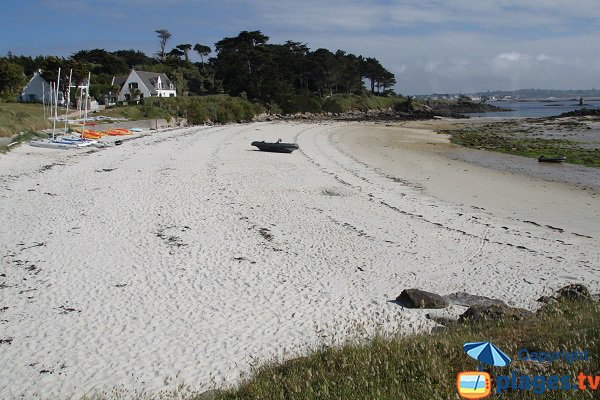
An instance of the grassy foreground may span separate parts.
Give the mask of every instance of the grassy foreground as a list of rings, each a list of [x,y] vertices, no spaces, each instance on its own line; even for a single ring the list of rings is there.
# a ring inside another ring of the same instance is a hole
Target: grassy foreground
[[[49,128],[51,125],[50,121],[44,118],[44,112],[41,104],[7,103],[0,103],[0,137],[6,137],[27,130],[39,130]]]
[[[327,347],[317,350],[306,356],[281,363],[268,364],[256,370],[251,378],[231,390],[200,394],[185,389],[153,395],[138,394],[135,399],[187,399],[191,400],[210,399],[350,399],[411,400],[458,399],[456,384],[457,372],[476,370],[478,363],[463,352],[462,347],[465,342],[484,341],[490,340],[514,360],[508,367],[487,369],[492,376],[492,394],[488,399],[587,399],[598,398],[600,390],[556,390],[538,394],[534,387],[530,390],[506,391],[501,395],[496,394],[496,376],[509,375],[514,371],[519,375],[535,376],[566,375],[575,386],[580,372],[590,375],[600,375],[600,304],[589,302],[565,301],[546,309],[528,321],[489,321],[481,323],[460,325],[437,334],[387,338],[377,337],[366,343],[346,344],[336,348]],[[562,351],[590,350],[589,361],[541,363],[518,360],[518,349],[553,352]],[[97,396],[90,399],[104,399],[113,397]]]

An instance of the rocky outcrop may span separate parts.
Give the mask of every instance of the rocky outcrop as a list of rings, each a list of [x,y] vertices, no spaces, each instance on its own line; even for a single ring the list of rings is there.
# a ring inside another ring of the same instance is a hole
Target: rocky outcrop
[[[553,118],[574,117],[580,117],[591,116],[600,117],[600,109],[589,109],[583,108],[585,109],[576,110],[568,112],[563,113]]]
[[[560,301],[562,299],[575,300],[592,300],[592,297],[587,287],[581,284],[570,284],[558,290],[557,297]]]
[[[485,305],[481,304],[479,305],[474,305],[468,308],[459,318],[460,322],[470,321],[495,320],[507,319],[522,320],[533,316],[533,313],[527,310],[519,308],[510,307],[506,305],[494,304]]]
[[[484,296],[473,295],[465,292],[457,292],[444,296],[444,297],[450,304],[468,307],[476,305],[484,306],[493,305],[508,306],[502,300],[494,299]]]
[[[417,289],[404,289],[401,293],[395,300],[407,308],[425,308],[432,309],[445,308],[449,306],[448,301],[441,296],[434,293],[424,291]]]
[[[464,114],[489,112],[510,111],[506,109],[483,103],[462,100],[458,101],[430,101],[425,104],[418,102],[400,102],[393,107],[381,109],[351,109],[341,113],[325,112],[316,113],[306,112],[300,112],[292,114],[276,114],[264,113],[254,116],[253,121],[260,122],[265,122],[281,120],[326,121],[332,120],[337,121],[357,121],[388,122],[392,123],[397,121],[418,120],[424,120],[442,117],[449,118],[469,118]]]
[[[440,101],[428,102],[427,105],[438,115],[444,116],[449,115],[458,114],[473,113],[496,112],[511,111],[511,110],[499,107],[484,103],[461,100],[457,101]]]

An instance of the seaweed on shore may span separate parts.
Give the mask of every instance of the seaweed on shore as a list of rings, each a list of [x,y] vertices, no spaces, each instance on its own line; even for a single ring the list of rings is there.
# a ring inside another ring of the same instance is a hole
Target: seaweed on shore
[[[540,137],[536,129],[516,121],[501,122],[461,128],[462,129],[439,131],[438,133],[450,134],[451,142],[463,146],[483,150],[494,151],[533,158],[537,158],[542,155],[549,156],[566,156],[568,163],[584,165],[590,167],[600,167],[600,148],[592,148],[586,147],[581,143],[570,139]],[[565,127],[579,128],[583,125],[576,121],[567,121],[555,125],[558,131]]]

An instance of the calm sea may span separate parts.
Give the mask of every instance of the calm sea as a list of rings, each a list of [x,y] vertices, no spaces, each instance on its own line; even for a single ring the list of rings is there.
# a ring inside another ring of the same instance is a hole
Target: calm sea
[[[578,100],[568,99],[564,100],[544,101],[497,101],[488,103],[496,106],[513,110],[509,112],[470,113],[469,116],[474,117],[494,117],[511,118],[534,117],[543,117],[556,116],[566,112],[577,110],[584,108],[592,108],[596,109],[600,108],[600,100],[584,100],[584,106],[580,106]]]

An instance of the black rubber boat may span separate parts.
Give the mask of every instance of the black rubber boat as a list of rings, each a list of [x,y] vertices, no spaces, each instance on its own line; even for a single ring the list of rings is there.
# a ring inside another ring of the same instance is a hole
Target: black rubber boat
[[[563,157],[546,157],[542,155],[538,158],[538,162],[558,163],[562,163],[562,162],[566,161],[566,157],[562,156]]]
[[[277,142],[273,142],[257,141],[252,142],[251,145],[257,147],[261,151],[273,152],[286,153],[291,153],[300,147],[295,143],[283,143],[280,138]]]

